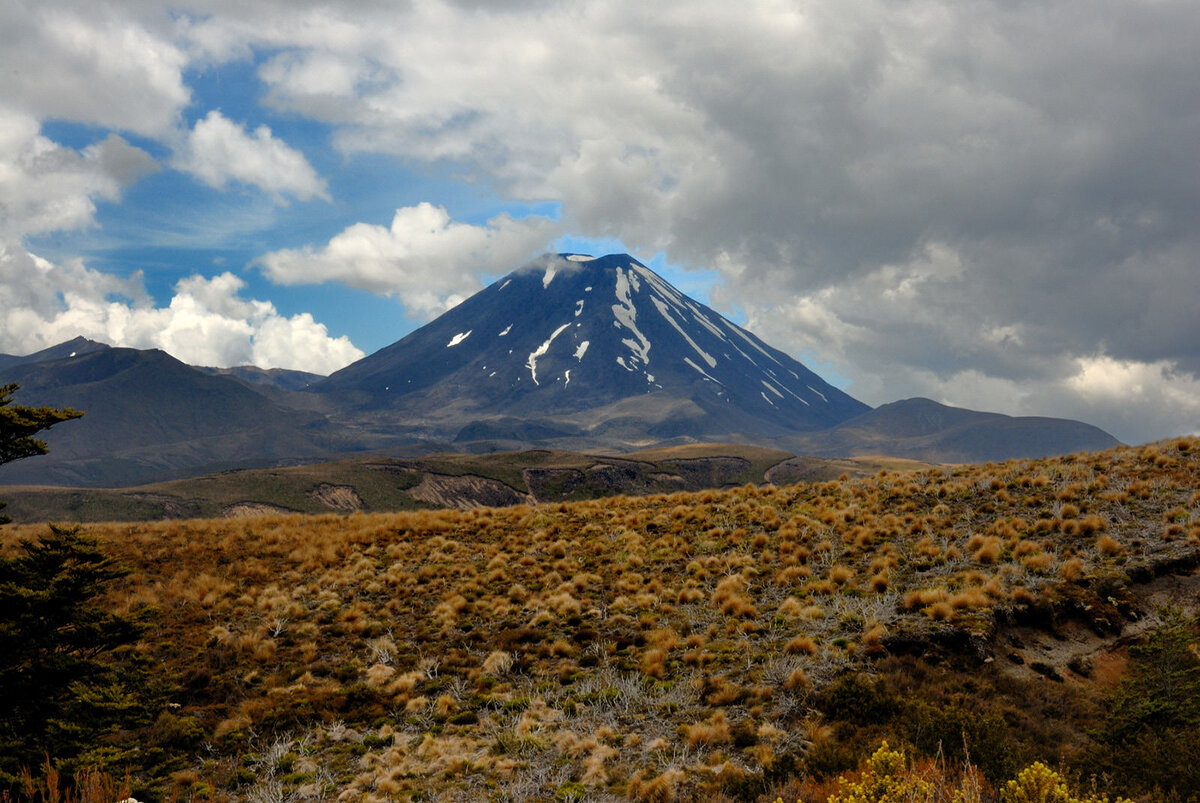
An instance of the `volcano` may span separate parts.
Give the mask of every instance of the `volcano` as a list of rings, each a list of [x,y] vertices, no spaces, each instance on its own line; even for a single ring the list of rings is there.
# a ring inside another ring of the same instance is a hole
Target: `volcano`
[[[401,340],[313,385],[310,390],[336,399],[347,420],[406,428],[432,439],[447,439],[457,443],[524,442],[558,436],[620,448],[672,440],[758,442],[777,436],[830,428],[871,409],[828,383],[799,362],[681,292],[627,253],[596,258],[579,254],[550,255],[509,274]]]

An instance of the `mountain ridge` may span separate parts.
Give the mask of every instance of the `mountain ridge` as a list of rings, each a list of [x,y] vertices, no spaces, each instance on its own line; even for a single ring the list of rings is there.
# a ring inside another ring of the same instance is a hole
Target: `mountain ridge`
[[[805,366],[677,290],[642,263],[623,253],[594,258],[577,254],[551,255],[509,274],[406,337],[312,385],[311,392],[337,397],[344,405],[374,412],[387,411],[425,422],[442,437],[461,442],[461,429],[491,420],[536,415],[540,422],[583,434],[628,417],[630,406],[644,407],[636,417],[676,431],[665,436],[717,440],[775,436],[794,431],[822,429],[870,409],[825,381]],[[647,445],[631,441],[625,447]]]
[[[702,443],[744,443],[822,457],[885,455],[936,463],[985,461],[1106,449],[1119,443],[1111,435],[1082,422],[969,411],[924,399],[903,400],[872,409],[709,308],[685,295],[629,255],[548,255],[503,277],[431,322],[328,377],[243,366],[227,369],[188,366],[162,351],[115,348],[79,337],[27,356],[0,355],[0,383],[20,383],[19,404],[77,407],[88,414],[47,434],[50,455],[0,467],[0,484],[128,486],[228,469],[316,462],[365,453],[408,457],[437,452],[483,453],[538,448],[603,454]]]

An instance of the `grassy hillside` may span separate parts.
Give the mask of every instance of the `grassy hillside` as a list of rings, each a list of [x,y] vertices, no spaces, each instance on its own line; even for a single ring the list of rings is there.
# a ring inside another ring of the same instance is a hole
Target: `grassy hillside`
[[[635,495],[739,486],[748,483],[809,481],[869,475],[882,468],[913,468],[924,464],[880,458],[828,459],[795,457],[787,452],[750,446],[706,444],[614,456],[539,450],[474,455],[445,453],[410,459],[371,457],[298,466],[241,470],[123,489],[0,486],[0,497],[11,503],[7,511],[16,522],[71,521],[144,521],[168,518],[219,518],[267,513],[386,512],[448,507],[500,506],[528,502],[578,501],[622,494]]]
[[[111,592],[110,604],[122,612],[148,612],[153,623],[134,655],[169,684],[169,696],[151,725],[111,738],[144,751],[138,799],[369,800],[821,800],[884,739],[903,746],[937,777],[958,777],[969,757],[978,800],[996,800],[995,786],[1038,759],[1058,766],[1075,785],[1151,799],[1189,800],[1199,787],[1200,637],[1196,618],[1200,548],[1200,439],[1182,439],[1146,447],[1036,461],[931,469],[795,485],[497,508],[94,525],[87,529],[134,571]],[[6,545],[41,532],[33,526],[0,530]]]

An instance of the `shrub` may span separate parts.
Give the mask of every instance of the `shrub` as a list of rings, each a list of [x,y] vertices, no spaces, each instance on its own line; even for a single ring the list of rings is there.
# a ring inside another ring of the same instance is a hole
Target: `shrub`
[[[118,648],[135,642],[142,629],[137,620],[108,611],[97,601],[107,585],[128,573],[101,550],[96,540],[82,535],[77,528],[50,527],[50,534],[37,541],[23,540],[17,557],[0,559],[0,729],[0,787],[17,784],[22,767],[37,766],[49,752],[58,758],[70,758],[122,723],[153,721],[157,706],[136,696],[144,677],[129,661],[116,658]]]
[[[1159,790],[1185,795],[1200,788],[1200,741],[1194,737],[1200,725],[1200,656],[1196,651],[1200,635],[1196,620],[1185,618],[1176,612],[1166,612],[1166,622],[1151,632],[1144,643],[1130,648],[1131,666],[1127,677],[1105,702],[1106,717],[1096,735],[1097,743],[1081,763],[1086,772],[1098,771],[1122,779],[1122,791],[1144,793]]]
[[[1092,795],[1081,797],[1074,796],[1063,779],[1055,772],[1040,762],[1036,762],[1020,772],[1015,780],[1010,780],[1001,790],[1001,798],[1004,803],[1108,803],[1108,798]],[[1124,798],[1118,798],[1114,803],[1133,803]]]
[[[913,775],[909,770],[903,750],[891,750],[885,740],[871,757],[857,779],[839,778],[839,790],[828,798],[828,803],[922,803],[934,800],[934,791],[930,783]]]

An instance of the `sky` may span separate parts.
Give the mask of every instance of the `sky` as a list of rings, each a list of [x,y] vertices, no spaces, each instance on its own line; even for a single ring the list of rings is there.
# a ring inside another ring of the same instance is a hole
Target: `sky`
[[[329,373],[402,337],[492,281],[544,252],[631,253],[676,284],[872,406],[917,395],[972,409],[1084,419],[1131,444],[1200,431],[1200,5],[1191,0],[811,0],[686,0],[410,0],[176,0],[6,0],[0,4],[0,353],[26,354],[81,335],[117,346],[160,348],[193,365],[251,364]]]

